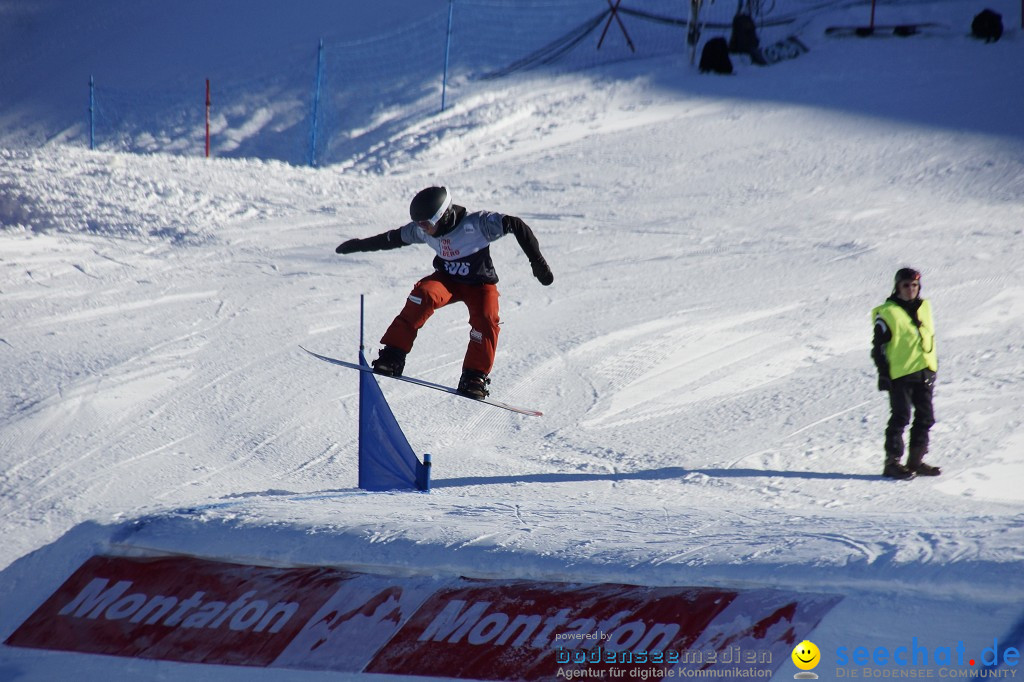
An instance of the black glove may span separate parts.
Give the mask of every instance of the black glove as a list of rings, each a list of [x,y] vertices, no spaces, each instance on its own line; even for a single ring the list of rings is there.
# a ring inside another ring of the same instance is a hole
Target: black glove
[[[545,259],[541,257],[532,262],[531,265],[534,276],[539,280],[542,285],[547,286],[553,283],[553,275]]]
[[[881,391],[887,392],[891,390],[891,379],[883,376],[879,376],[878,381],[878,390]]]
[[[350,239],[336,247],[335,252],[339,254],[348,254],[361,251],[361,239]]]

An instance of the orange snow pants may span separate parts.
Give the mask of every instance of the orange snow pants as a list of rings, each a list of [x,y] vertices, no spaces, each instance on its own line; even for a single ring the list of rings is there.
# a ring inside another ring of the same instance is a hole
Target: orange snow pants
[[[470,338],[462,369],[476,370],[488,375],[493,365],[499,331],[498,289],[493,283],[469,284],[456,281],[444,273],[436,272],[418,281],[409,296],[402,311],[394,320],[381,339],[381,343],[407,352],[411,351],[418,332],[436,310],[454,302],[464,302],[469,310]]]

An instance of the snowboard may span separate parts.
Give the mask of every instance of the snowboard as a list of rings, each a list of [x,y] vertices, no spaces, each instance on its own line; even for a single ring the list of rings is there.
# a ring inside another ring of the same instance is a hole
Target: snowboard
[[[409,376],[392,376],[375,373],[371,367],[361,365],[322,355],[299,346],[304,351],[318,359],[329,363],[382,377],[393,379],[441,391],[467,399],[501,408],[516,413],[529,416],[542,416],[542,412],[535,410],[516,406],[492,399],[488,397],[480,399],[470,397],[461,394],[454,388]]]

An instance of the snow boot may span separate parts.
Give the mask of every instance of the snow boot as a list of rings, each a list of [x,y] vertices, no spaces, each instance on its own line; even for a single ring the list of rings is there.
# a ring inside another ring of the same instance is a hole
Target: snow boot
[[[405,364],[406,352],[392,346],[385,346],[379,351],[378,358],[371,363],[375,373],[390,376],[402,376]]]
[[[901,464],[897,463],[887,463],[884,468],[883,473],[883,477],[899,480],[909,480],[915,478],[916,474]]]
[[[909,480],[915,478],[915,473],[900,463],[900,458],[889,456],[886,460],[882,475],[884,477],[899,480]]]
[[[907,469],[911,471],[918,476],[937,476],[941,475],[941,468],[927,464],[923,462],[923,458],[927,451],[927,447],[915,446],[910,446],[909,451]]]
[[[461,395],[475,399],[482,399],[488,396],[489,392],[486,387],[490,382],[486,374],[477,370],[464,369],[458,386],[457,391]]]

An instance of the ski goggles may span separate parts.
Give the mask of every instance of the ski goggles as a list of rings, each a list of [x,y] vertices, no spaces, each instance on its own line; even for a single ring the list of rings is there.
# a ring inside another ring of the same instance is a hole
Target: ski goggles
[[[446,193],[445,199],[439,209],[430,219],[415,221],[418,226],[423,229],[426,230],[432,229],[439,224],[451,206],[452,202],[450,194]]]

